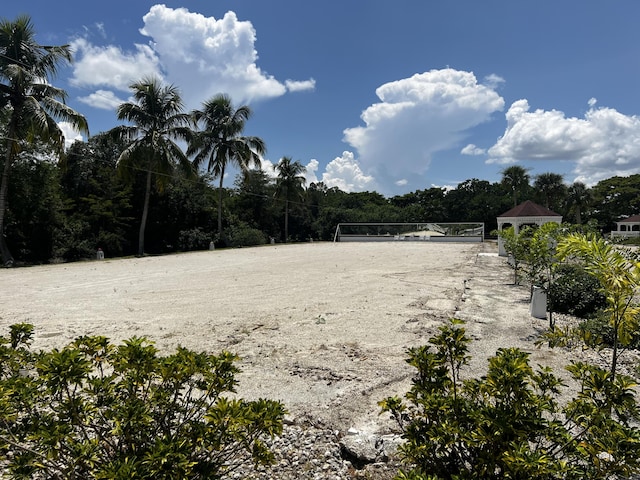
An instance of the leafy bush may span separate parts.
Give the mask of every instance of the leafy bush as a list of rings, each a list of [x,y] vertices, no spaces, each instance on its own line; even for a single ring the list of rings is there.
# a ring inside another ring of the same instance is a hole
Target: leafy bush
[[[557,265],[555,279],[549,287],[548,296],[551,308],[554,312],[570,314],[582,318],[586,318],[594,315],[606,306],[606,297],[602,291],[600,282],[580,265],[570,264]]]
[[[461,380],[462,368],[469,362],[468,347],[469,340],[460,321],[454,321],[440,328],[440,333],[429,340],[430,345],[410,349],[407,362],[418,370],[404,399],[390,397],[380,402],[383,412],[388,412],[401,428],[406,441],[399,449],[412,468],[411,472],[399,472],[397,479],[425,480],[448,479],[597,479],[629,476],[640,471],[640,460],[637,454],[640,444],[640,430],[636,422],[639,416],[632,378],[621,375],[614,376],[601,368],[582,363],[573,364],[567,368],[579,385],[580,394],[561,409],[557,401],[562,383],[547,367],[536,371],[530,366],[527,353],[515,348],[500,348],[494,357],[490,358],[486,375],[477,379]]]
[[[132,338],[117,346],[103,336],[81,337],[62,349],[32,353],[29,348],[34,326],[24,324],[11,326],[10,339],[0,337],[0,469],[11,478],[49,479],[216,479],[249,461],[259,464],[272,461],[273,456],[263,442],[266,436],[280,435],[285,410],[279,402],[267,400],[246,401],[227,396],[237,384],[235,377],[239,370],[233,365],[238,357],[226,351],[216,356],[180,348],[172,355],[160,356],[156,348],[144,338]]]
[[[599,347],[604,346],[609,347],[613,347],[614,341],[614,328],[610,325],[608,315],[602,310],[589,318],[581,322],[578,328],[578,333],[588,346]],[[633,332],[631,340],[626,347],[634,349],[640,348],[640,332]]]
[[[244,224],[236,225],[231,227],[228,233],[228,238],[229,246],[234,247],[249,246],[264,245],[267,241],[265,234],[261,231]]]
[[[205,232],[200,228],[194,228],[192,229],[180,231],[178,237],[178,250],[185,251],[202,250],[207,249],[211,240],[211,235]]]

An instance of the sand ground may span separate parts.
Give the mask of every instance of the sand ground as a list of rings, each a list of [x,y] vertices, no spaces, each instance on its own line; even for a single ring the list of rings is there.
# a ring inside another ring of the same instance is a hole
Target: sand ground
[[[429,242],[335,243],[314,243],[199,252],[154,257],[118,259],[0,270],[0,330],[4,334],[11,323],[28,322],[36,326],[34,348],[61,347],[79,335],[104,335],[117,342],[133,336],[147,336],[166,354],[179,345],[200,351],[218,352],[225,349],[241,355],[238,394],[246,398],[264,397],[283,400],[292,417],[311,416],[338,430],[378,431],[385,428],[376,402],[388,395],[405,393],[413,372],[405,362],[407,348],[424,343],[452,315],[467,321],[467,329],[473,339],[471,373],[483,370],[488,356],[501,347],[518,346],[532,353],[532,364],[566,364],[556,351],[535,348],[532,344],[547,323],[529,316],[529,289],[512,285],[512,273],[493,243],[433,243]]]

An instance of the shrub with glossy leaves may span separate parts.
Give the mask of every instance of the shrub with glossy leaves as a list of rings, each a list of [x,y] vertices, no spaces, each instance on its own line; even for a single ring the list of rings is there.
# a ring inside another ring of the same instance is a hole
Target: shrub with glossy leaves
[[[502,348],[490,359],[487,374],[479,378],[463,380],[463,368],[468,362],[467,347],[469,340],[458,320],[442,327],[439,334],[430,339],[431,345],[410,349],[408,363],[417,370],[411,388],[404,398],[390,397],[380,402],[383,412],[388,412],[401,428],[406,441],[400,449],[412,470],[398,473],[397,480],[476,479],[596,479],[625,477],[640,472],[640,461],[637,454],[640,448],[639,412],[632,379],[583,363],[573,364],[567,368],[580,386],[579,393],[562,408],[557,401],[563,383],[547,368],[533,369],[529,363],[528,354],[516,348]]]
[[[268,437],[281,434],[285,410],[281,403],[264,399],[249,401],[229,396],[236,386],[236,356],[228,352],[213,355],[180,348],[172,355],[162,356],[147,339],[134,337],[117,346],[104,337],[96,336],[79,338],[64,348],[34,353],[28,348],[34,328],[26,323],[11,326],[10,338],[0,338],[0,467],[9,478],[52,479],[218,479],[245,462],[268,463],[274,458],[263,441]]]
[[[234,247],[264,245],[266,242],[266,238],[264,233],[257,229],[250,227],[242,222],[241,224],[232,226],[229,230],[228,237],[229,246]]]
[[[555,280],[549,287],[548,295],[551,309],[556,312],[568,314],[583,318],[591,317],[606,306],[606,299],[599,281],[587,272],[582,265],[572,264],[561,264],[556,267]]]

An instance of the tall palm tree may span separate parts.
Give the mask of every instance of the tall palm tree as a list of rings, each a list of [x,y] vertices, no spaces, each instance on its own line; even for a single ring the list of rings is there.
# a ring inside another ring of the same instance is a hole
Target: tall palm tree
[[[174,140],[189,140],[193,132],[190,128],[191,117],[183,111],[183,104],[178,89],[172,85],[162,85],[159,79],[152,77],[147,77],[131,84],[134,102],[122,103],[117,110],[118,119],[130,123],[113,128],[109,133],[116,139],[127,142],[128,146],[123,150],[118,159],[118,170],[127,178],[139,171],[146,172],[145,195],[142,216],[140,223],[138,242],[138,255],[144,255],[144,240],[153,178],[155,175],[155,188],[161,193],[178,165],[188,176],[193,172],[189,159]]]
[[[10,112],[6,128],[5,151],[0,184],[0,254],[5,264],[11,264],[13,259],[4,237],[4,226],[10,173],[12,165],[25,143],[38,139],[51,144],[60,153],[64,148],[64,135],[56,120],[70,122],[77,130],[89,134],[86,118],[65,104],[67,95],[65,91],[51,85],[49,81],[57,72],[59,64],[73,61],[69,45],[57,46],[42,46],[35,41],[35,31],[29,16],[20,16],[14,21],[0,20],[0,109]]]
[[[530,177],[525,168],[517,165],[516,165],[505,168],[502,172],[502,178],[501,183],[511,192],[513,200],[513,207],[517,206],[518,198],[518,194],[523,192],[524,188],[529,186]]]
[[[552,208],[556,203],[560,203],[566,197],[567,188],[563,182],[563,176],[559,174],[549,172],[547,173],[543,173],[537,176],[534,182],[534,188],[537,190],[544,200],[546,208]]]
[[[582,182],[575,182],[568,187],[567,198],[569,208],[574,210],[575,216],[576,224],[580,225],[582,221],[581,215],[585,208],[591,203],[592,196],[590,189]]]
[[[285,202],[285,242],[288,241],[288,229],[289,207],[289,202],[297,200],[302,198],[306,181],[304,175],[306,168],[298,161],[293,162],[290,157],[284,157],[273,167],[277,173],[275,197],[284,198]]]
[[[242,136],[245,124],[252,114],[251,109],[247,106],[241,106],[235,109],[229,96],[222,94],[215,96],[203,103],[202,110],[193,110],[192,115],[197,125],[202,125],[202,129],[196,132],[189,144],[187,152],[189,156],[194,155],[193,165],[198,170],[206,160],[207,169],[215,178],[219,178],[218,199],[218,235],[222,240],[222,205],[223,183],[226,168],[231,165],[235,166],[245,171],[254,166],[260,169],[262,157],[266,151],[265,142],[257,136]]]

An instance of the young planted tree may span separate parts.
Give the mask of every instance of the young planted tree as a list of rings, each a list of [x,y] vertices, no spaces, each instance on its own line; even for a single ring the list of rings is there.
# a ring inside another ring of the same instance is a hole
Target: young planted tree
[[[621,348],[628,346],[640,328],[639,319],[640,307],[634,300],[640,286],[640,263],[635,258],[626,256],[623,252],[596,235],[572,234],[565,237],[558,245],[557,251],[559,259],[570,260],[577,259],[583,262],[585,270],[598,280],[606,297],[607,305],[606,311],[609,317],[609,323],[613,331],[612,355],[610,369],[610,374],[615,377]]]
[[[12,325],[9,338],[0,337],[0,469],[7,478],[24,479],[149,479],[213,479],[228,478],[236,468],[246,463],[269,464],[274,457],[263,442],[266,438],[281,434],[285,409],[281,403],[264,399],[249,401],[231,396],[237,384],[236,356],[228,351],[215,355],[178,348],[175,353],[163,357],[147,339],[134,337],[117,346],[101,336],[81,337],[63,348],[34,353],[29,349],[34,327],[27,324]]]
[[[207,161],[207,169],[214,177],[219,179],[218,198],[218,236],[223,239],[222,224],[222,204],[223,182],[227,166],[234,165],[244,171],[253,166],[261,168],[261,157],[266,151],[265,142],[257,136],[242,136],[246,121],[251,117],[251,109],[247,106],[242,106],[235,109],[232,104],[230,97],[226,95],[218,95],[203,103],[203,110],[194,110],[192,114],[194,121],[203,128],[195,134],[189,144],[187,152],[189,156],[194,155],[193,166],[198,169]]]
[[[60,64],[72,61],[70,46],[46,46],[38,44],[35,39],[35,31],[30,18],[26,16],[20,16],[14,21],[0,20],[0,110],[9,110],[8,124],[6,128],[6,137],[1,138],[5,148],[0,183],[0,254],[5,265],[13,263],[13,258],[4,237],[9,181],[12,165],[26,143],[36,139],[49,143],[60,152],[64,150],[65,137],[56,120],[66,121],[82,132],[88,133],[87,121],[83,116],[65,104],[67,95],[65,91],[50,84],[49,80],[56,74]]]
[[[524,226],[518,233],[515,233],[515,227],[509,227],[498,231],[497,234],[504,240],[504,247],[509,256],[509,260],[514,272],[514,285],[519,285],[519,274],[522,268],[523,263],[525,262],[529,253],[529,246],[531,238],[532,229],[528,226]]]
[[[525,254],[525,259],[527,275],[530,282],[532,295],[534,286],[540,287],[547,295],[554,281],[555,269],[557,265],[556,250],[557,244],[562,235],[563,230],[561,226],[554,222],[548,222],[535,229],[532,233],[527,245],[527,250]],[[553,312],[549,308],[549,327],[554,328]]]
[[[191,117],[183,112],[183,104],[177,88],[173,86],[163,86],[157,78],[149,77],[129,85],[133,92],[134,102],[127,102],[120,105],[117,111],[118,119],[130,123],[111,129],[110,134],[117,140],[126,142],[128,146],[122,151],[118,159],[118,171],[131,180],[138,172],[145,172],[145,194],[138,238],[138,255],[144,255],[144,240],[153,178],[155,178],[155,186],[158,191],[162,191],[171,177],[176,164],[189,176],[192,172],[191,163],[175,140],[189,140],[193,131],[189,128]]]
[[[285,224],[284,241],[287,242],[289,237],[289,205],[291,201],[302,201],[304,194],[304,188],[306,180],[303,175],[306,170],[304,166],[298,161],[293,162],[290,157],[284,157],[273,167],[277,173],[275,198],[280,198],[285,200]]]

